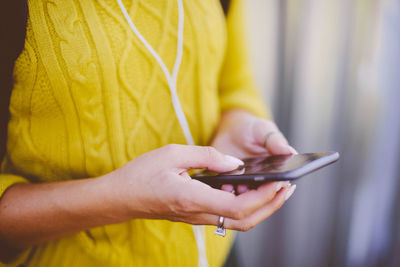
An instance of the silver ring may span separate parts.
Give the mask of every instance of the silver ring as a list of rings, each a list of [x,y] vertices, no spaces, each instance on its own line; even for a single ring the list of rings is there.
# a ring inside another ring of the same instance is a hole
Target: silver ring
[[[224,227],[224,222],[225,218],[223,216],[219,216],[218,223],[218,225],[214,233],[216,235],[223,236],[223,238],[226,234],[226,229]]]
[[[267,133],[264,138],[264,147],[266,147],[268,139],[273,135],[278,133],[278,131],[271,131]]]
[[[223,228],[225,218],[222,216],[220,216],[219,219],[219,223],[218,227]]]

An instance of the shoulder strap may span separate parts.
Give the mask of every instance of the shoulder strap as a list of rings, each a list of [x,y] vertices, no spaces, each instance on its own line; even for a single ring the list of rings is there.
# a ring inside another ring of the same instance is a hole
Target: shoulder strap
[[[0,3],[0,158],[3,158],[6,150],[7,128],[9,117],[9,103],[11,92],[13,85],[13,72],[14,62],[23,49],[26,31],[26,24],[28,12],[28,9],[26,0],[1,0]]]
[[[226,16],[228,13],[229,7],[230,1],[231,0],[222,0],[220,1],[225,14]]]

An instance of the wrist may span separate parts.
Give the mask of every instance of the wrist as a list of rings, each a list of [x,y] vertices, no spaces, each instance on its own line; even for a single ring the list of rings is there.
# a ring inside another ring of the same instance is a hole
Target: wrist
[[[243,127],[244,125],[248,125],[250,121],[251,122],[258,118],[257,117],[251,113],[245,110],[239,109],[233,109],[224,112],[221,117],[220,123],[218,129],[218,134],[235,131],[235,129]]]
[[[246,120],[255,118],[256,116],[248,111],[241,109],[232,109],[223,112],[221,118],[221,123],[226,123],[228,122]]]
[[[117,170],[97,178],[95,178],[93,182],[96,183],[95,187],[99,195],[101,203],[104,203],[103,207],[103,211],[108,214],[109,218],[114,223],[125,221],[132,219],[132,205],[128,205],[127,203],[131,203],[133,201],[128,199],[127,186],[120,186],[125,184],[121,182],[122,176]]]
[[[215,137],[227,135],[229,136],[233,134],[239,126],[240,129],[242,127],[250,121],[251,121],[256,117],[252,114],[244,110],[238,109],[234,109],[223,112],[220,121]]]

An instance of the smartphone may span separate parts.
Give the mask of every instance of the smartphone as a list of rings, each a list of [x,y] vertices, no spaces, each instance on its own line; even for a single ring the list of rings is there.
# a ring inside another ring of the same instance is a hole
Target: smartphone
[[[323,152],[319,153],[309,153],[293,155],[281,155],[250,158],[243,160],[245,164],[232,171],[223,173],[218,173],[206,170],[197,172],[194,173],[191,177],[215,188],[219,188],[224,184],[245,184],[252,187],[256,187],[264,183],[271,181],[291,181],[299,178],[307,174],[333,163],[339,159],[339,152]]]

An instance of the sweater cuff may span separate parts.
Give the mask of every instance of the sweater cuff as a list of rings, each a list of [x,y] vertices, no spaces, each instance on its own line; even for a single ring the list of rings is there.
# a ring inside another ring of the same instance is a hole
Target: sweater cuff
[[[1,198],[6,190],[13,185],[19,183],[28,183],[28,180],[20,176],[15,175],[11,174],[0,174],[0,198]]]
[[[221,108],[222,112],[234,109],[242,109],[250,112],[257,116],[262,118],[271,119],[271,114],[265,105],[260,100],[260,98],[256,92],[238,90],[224,95],[220,100]]]

